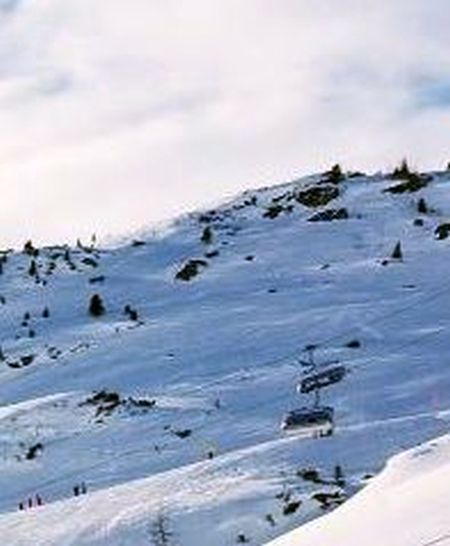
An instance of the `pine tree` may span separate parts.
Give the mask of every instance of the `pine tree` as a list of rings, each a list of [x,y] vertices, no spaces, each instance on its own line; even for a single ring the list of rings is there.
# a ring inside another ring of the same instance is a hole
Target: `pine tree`
[[[392,259],[401,260],[403,259],[403,254],[402,250],[401,243],[402,242],[398,241],[392,253],[391,257]]]
[[[31,240],[28,240],[25,244],[23,250],[24,253],[30,256],[36,257],[39,253],[38,249],[35,248]]]
[[[91,316],[98,317],[103,315],[106,311],[103,302],[101,298],[98,294],[94,294],[91,298],[89,306],[89,312]]]
[[[340,164],[335,164],[330,170],[327,174],[327,178],[328,182],[335,184],[337,184],[344,180],[344,175],[341,168]]]
[[[407,162],[406,158],[405,157],[402,161],[400,166],[395,168],[392,174],[392,178],[397,179],[409,179],[412,173]]]
[[[211,244],[213,239],[213,234],[212,230],[210,226],[208,226],[204,228],[201,238],[201,242],[207,245]]]
[[[152,544],[155,546],[170,546],[172,542],[173,533],[169,529],[169,522],[167,517],[164,513],[160,513],[155,520],[152,525],[151,530],[151,534]]]
[[[30,266],[28,272],[29,275],[33,277],[37,275],[37,265],[35,259],[31,260]]]
[[[345,485],[345,482],[343,470],[341,466],[336,464],[334,472],[334,478],[337,485],[341,486],[341,487]]]
[[[419,213],[423,214],[427,214],[428,212],[428,207],[426,202],[424,198],[420,198],[417,205],[417,209]]]

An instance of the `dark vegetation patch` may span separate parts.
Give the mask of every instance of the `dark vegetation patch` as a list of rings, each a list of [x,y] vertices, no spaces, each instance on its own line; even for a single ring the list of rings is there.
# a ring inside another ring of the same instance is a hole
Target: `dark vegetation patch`
[[[347,178],[352,179],[356,178],[365,177],[367,176],[366,173],[359,171],[351,171],[353,172],[348,172],[346,175]]]
[[[395,260],[402,260],[403,258],[403,253],[401,243],[402,242],[398,241],[395,246],[393,251],[391,255],[391,258]]]
[[[102,299],[99,294],[94,294],[91,298],[89,304],[89,314],[94,317],[99,317],[105,314],[106,310]]]
[[[150,409],[155,407],[156,405],[156,400],[154,399],[136,399],[132,397],[129,397],[126,402],[132,406],[142,409]]]
[[[86,401],[81,403],[81,405],[85,405],[92,406],[96,408],[96,417],[103,415],[109,415],[117,408],[121,405],[123,401],[118,393],[113,391],[102,390],[97,392],[92,396],[86,399]]]
[[[29,447],[25,454],[25,459],[29,461],[34,459],[43,452],[43,443],[39,442]]]
[[[139,314],[137,310],[129,305],[130,304],[128,304],[124,306],[124,313],[130,320],[134,321],[138,321],[139,319]]]
[[[278,217],[280,214],[285,213],[291,213],[293,210],[293,205],[284,205],[277,203],[271,203],[264,212],[263,215],[264,218],[274,219]]]
[[[26,254],[29,256],[33,257],[37,257],[39,254],[39,249],[35,248],[31,240],[28,240],[25,244],[23,250],[24,254]]]
[[[283,506],[283,515],[287,516],[296,513],[300,506],[301,506],[301,502],[302,501],[299,500],[295,501],[291,501],[287,503]]]
[[[210,226],[206,226],[203,231],[200,239],[202,243],[208,245],[212,243],[213,241],[213,232],[211,227]]]
[[[210,210],[212,211],[205,212],[199,215],[198,220],[201,223],[207,223],[205,224],[211,223],[222,220],[224,218],[215,210]]]
[[[303,468],[297,471],[297,476],[306,481],[316,484],[325,485],[329,485],[343,487],[345,483],[344,473],[342,467],[339,465],[335,465],[333,475],[328,478],[322,477],[318,470],[312,467]]]
[[[429,210],[429,208],[424,198],[420,198],[417,204],[417,209],[418,213],[423,214],[428,214]]]
[[[102,283],[105,281],[105,277],[104,275],[100,275],[98,276],[92,277],[89,279],[89,283],[91,284],[95,284]]]
[[[175,274],[175,279],[180,280],[187,282],[191,280],[199,274],[202,269],[208,266],[208,264],[205,260],[199,259],[191,259],[185,263],[181,269]]]
[[[389,187],[382,191],[389,193],[396,194],[411,193],[416,192],[422,189],[428,185],[428,180],[422,176],[414,174],[409,180],[405,181],[394,186]]]
[[[359,340],[355,339],[351,340],[345,344],[345,347],[353,349],[357,349],[361,347],[361,343]]]
[[[296,194],[295,199],[300,203],[309,208],[315,208],[325,206],[330,202],[338,197],[340,193],[339,188],[331,184],[326,185],[316,185],[301,191]]]
[[[95,408],[95,417],[98,418],[110,416],[114,411],[121,409],[126,411],[133,416],[137,413],[145,413],[155,407],[157,403],[155,399],[143,398],[133,398],[135,397],[122,398],[119,393],[115,391],[102,390],[96,392],[85,400],[86,401],[80,403],[80,406],[90,406]]]
[[[184,429],[180,430],[173,430],[172,433],[176,436],[181,439],[185,439],[191,436],[192,434],[192,430],[190,429]]]
[[[205,257],[210,259],[219,256],[220,253],[219,250],[216,249],[205,253]]]
[[[85,257],[81,259],[81,261],[82,263],[93,268],[99,267],[98,266],[98,264],[96,260],[90,257]]]
[[[308,222],[327,222],[337,220],[344,220],[349,218],[349,214],[346,208],[341,208],[337,209],[327,209],[323,211],[319,212],[308,218]]]
[[[297,471],[297,476],[306,481],[309,481],[313,483],[322,483],[319,472],[315,469],[313,468],[304,468]]]
[[[345,180],[345,176],[339,164],[335,164],[330,170],[325,172],[323,176],[325,182],[332,184],[338,184]]]
[[[146,244],[146,242],[142,240],[133,240],[131,244],[132,247],[138,247],[145,246]]]
[[[435,229],[435,235],[438,240],[444,240],[448,238],[450,234],[450,223],[444,223],[440,225]]]
[[[327,509],[336,507],[345,502],[346,498],[345,494],[341,491],[331,492],[319,492],[314,494],[312,498],[320,504],[321,508],[325,510]]]
[[[10,368],[17,369],[23,368],[28,366],[32,364],[35,358],[35,354],[31,354],[29,355],[25,355],[20,357],[19,360],[13,361],[8,361],[7,364]]]
[[[47,348],[47,353],[50,359],[55,360],[56,360],[62,355],[62,351],[56,347],[55,346],[51,346]]]
[[[403,160],[400,166],[395,168],[389,178],[393,180],[401,181],[400,183],[385,189],[384,192],[395,194],[412,193],[420,190],[427,186],[431,178],[429,176],[420,174],[410,170],[409,166],[406,160]]]

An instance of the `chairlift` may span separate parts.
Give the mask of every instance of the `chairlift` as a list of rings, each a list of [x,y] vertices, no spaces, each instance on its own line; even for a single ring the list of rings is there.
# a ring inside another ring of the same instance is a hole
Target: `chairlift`
[[[307,376],[308,377],[303,378],[297,388],[297,392],[304,394],[320,389],[341,381],[345,377],[347,370],[345,366],[341,365],[337,366],[333,366],[326,369]]]
[[[285,434],[308,437],[319,438],[332,435],[334,428],[334,409],[329,406],[314,406],[312,407],[304,407],[293,410],[287,413],[282,420],[281,429]]]

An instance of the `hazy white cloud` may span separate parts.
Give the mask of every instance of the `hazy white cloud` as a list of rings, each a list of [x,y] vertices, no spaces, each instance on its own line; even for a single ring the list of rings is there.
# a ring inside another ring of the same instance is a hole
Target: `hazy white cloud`
[[[323,168],[336,160],[352,168],[377,169],[395,164],[405,154],[423,169],[442,165],[449,159],[448,136],[450,125],[450,8],[447,0],[244,0],[13,0],[0,0],[0,173],[2,226],[0,244],[18,244],[29,236],[38,241],[69,240],[95,232],[103,236],[137,228],[250,186],[280,181]]]

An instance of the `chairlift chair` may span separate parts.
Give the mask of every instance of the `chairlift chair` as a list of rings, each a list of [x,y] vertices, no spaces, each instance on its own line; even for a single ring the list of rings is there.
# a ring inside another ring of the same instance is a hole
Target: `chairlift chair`
[[[304,407],[293,410],[287,413],[282,420],[281,428],[284,433],[290,435],[318,438],[332,435],[334,428],[334,409],[329,406],[314,406],[312,407]]]
[[[338,366],[333,366],[321,371],[309,375],[301,380],[300,384],[296,388],[299,393],[305,394],[328,386],[341,381],[345,377],[347,370],[345,366],[340,365]]]

